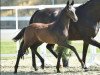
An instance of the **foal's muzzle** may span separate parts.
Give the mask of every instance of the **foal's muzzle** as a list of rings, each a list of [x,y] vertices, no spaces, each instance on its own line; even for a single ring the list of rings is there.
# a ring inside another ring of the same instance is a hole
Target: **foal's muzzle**
[[[73,21],[76,22],[78,21],[78,17],[76,16],[77,17],[73,18]]]

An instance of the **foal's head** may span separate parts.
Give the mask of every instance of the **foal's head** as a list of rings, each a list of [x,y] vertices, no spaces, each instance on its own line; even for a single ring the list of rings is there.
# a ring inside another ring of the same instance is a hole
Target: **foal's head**
[[[74,3],[74,2],[73,0],[71,4],[69,4],[69,1],[68,1],[66,6],[65,9],[68,17],[70,17],[70,19],[71,19],[75,22],[79,21],[78,20],[78,18],[75,12],[76,9],[73,7]]]

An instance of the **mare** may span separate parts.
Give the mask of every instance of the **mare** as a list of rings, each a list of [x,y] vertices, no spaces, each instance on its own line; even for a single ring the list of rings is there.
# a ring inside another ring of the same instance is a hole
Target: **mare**
[[[72,5],[73,5],[73,1],[71,4],[71,5],[69,5],[69,1],[68,1],[66,6],[61,12],[57,20],[54,22],[46,24],[44,23],[32,23],[30,26],[26,27],[25,26],[25,31],[23,35],[23,40],[21,44],[20,48],[18,52],[18,55],[17,60],[15,66],[15,72],[13,73],[17,73],[18,66],[20,58],[23,56],[27,48],[33,46],[34,44],[34,52],[37,49],[38,45],[36,44],[41,43],[42,43],[46,42],[52,44],[58,44],[60,46],[66,47],[71,49],[76,55],[82,66],[83,68],[84,66],[84,64],[80,58],[75,48],[67,43],[68,41],[68,35],[70,34],[68,34],[70,19],[72,19],[75,23],[78,19],[75,13],[75,9]],[[58,59],[56,69],[57,67],[57,72],[60,72],[59,68],[61,56],[62,56],[62,52],[59,52],[58,55]],[[23,27],[22,31],[24,29]]]

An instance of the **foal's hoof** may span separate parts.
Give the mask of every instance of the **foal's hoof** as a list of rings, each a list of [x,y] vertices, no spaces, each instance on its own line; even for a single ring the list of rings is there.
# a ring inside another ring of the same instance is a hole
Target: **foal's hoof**
[[[17,74],[17,69],[15,65],[14,74]]]
[[[17,74],[17,71],[14,71],[14,74]]]
[[[57,73],[61,73],[60,70],[57,70]]]

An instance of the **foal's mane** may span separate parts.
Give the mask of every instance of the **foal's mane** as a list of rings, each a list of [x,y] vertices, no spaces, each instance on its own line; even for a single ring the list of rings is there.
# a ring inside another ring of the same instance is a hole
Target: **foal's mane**
[[[60,17],[61,17],[65,14],[62,14],[66,12],[66,7],[63,9],[62,10],[59,15],[56,21],[58,21]]]

